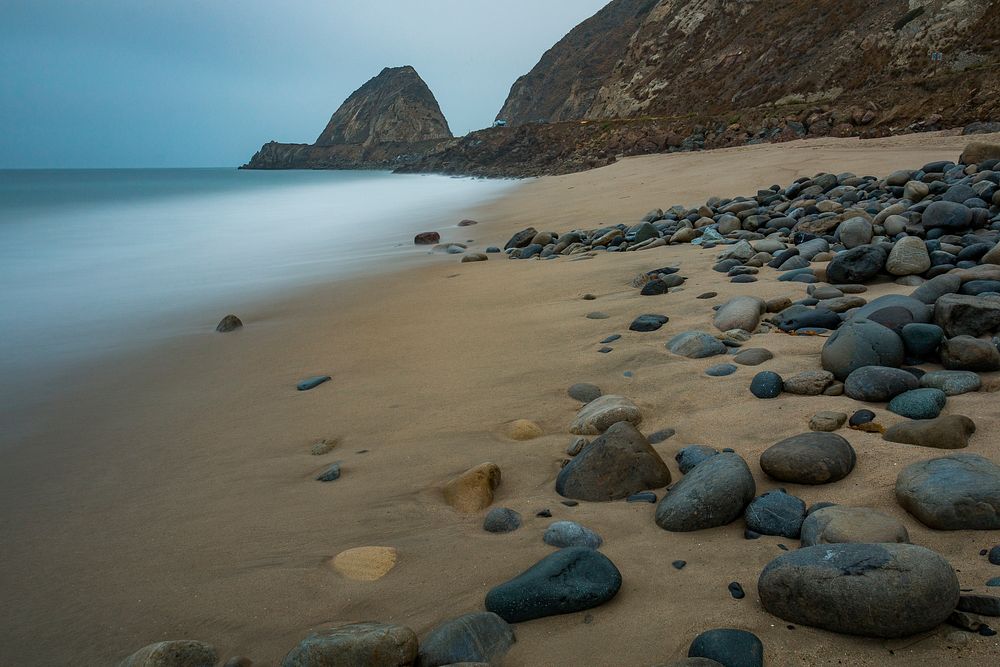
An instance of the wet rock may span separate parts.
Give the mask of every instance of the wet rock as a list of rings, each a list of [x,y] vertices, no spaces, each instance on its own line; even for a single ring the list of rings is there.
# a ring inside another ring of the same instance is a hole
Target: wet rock
[[[637,429],[629,422],[621,421],[610,426],[605,434],[593,441],[559,472],[556,482],[556,491],[564,497],[590,501],[609,501],[624,498],[637,492],[667,486],[671,480],[670,471],[659,455]]]
[[[856,462],[856,455],[850,444],[841,436],[831,433],[811,432],[790,437],[771,446],[760,456],[760,464],[765,473],[776,480],[794,483],[814,485],[836,482],[845,477],[852,471]]]
[[[933,629],[945,621],[954,609],[959,599],[959,582],[950,564],[939,555],[922,547],[906,544],[823,544],[804,548],[781,555],[766,566],[758,581],[758,591],[765,610],[787,621],[847,634],[884,638],[906,637]]]
[[[214,667],[220,658],[214,646],[202,642],[191,640],[173,640],[155,643],[145,646],[118,663],[118,667]]]
[[[243,324],[239,317],[233,314],[229,314],[222,319],[216,327],[216,331],[222,333],[226,333],[234,331],[243,327]]]
[[[305,379],[301,381],[297,384],[297,391],[308,391],[317,387],[332,379],[330,376],[324,376],[316,376]]]
[[[963,453],[956,453],[945,457],[915,463],[908,466],[898,474],[895,490],[897,502],[905,509],[930,528],[941,530],[1000,530],[1000,466],[978,455]]]
[[[342,471],[340,463],[334,463],[329,466],[315,478],[318,481],[326,483],[336,481],[341,477]]]
[[[550,524],[543,537],[543,541],[547,544],[558,548],[575,547],[585,547],[597,549],[602,545],[603,539],[595,532],[575,522],[569,521],[558,521]]]
[[[485,605],[487,610],[498,615],[509,623],[517,623],[550,616],[578,612],[598,606],[613,598],[621,587],[622,580],[620,572],[610,560],[598,551],[584,547],[570,547],[551,554],[517,577],[492,589],[486,596]]]
[[[641,424],[642,416],[640,409],[628,399],[622,396],[610,394],[601,396],[589,402],[578,411],[576,418],[570,428],[570,432],[577,435],[595,435],[603,432],[617,422],[626,421],[634,425]]]
[[[368,622],[348,625],[323,631],[310,635],[283,658],[282,667],[316,667],[322,665],[340,665],[349,666],[376,665],[387,667],[407,667],[414,664],[418,654],[418,641],[414,632],[408,628],[397,625]]]
[[[747,528],[762,535],[771,535],[782,536],[794,539],[798,539],[803,521],[806,517],[806,506],[802,500],[777,489],[755,498],[747,507],[744,516]]]
[[[950,415],[936,419],[903,422],[890,427],[885,433],[882,439],[891,442],[944,449],[959,449],[967,447],[969,439],[976,429],[975,423],[970,418],[960,415]]]
[[[751,473],[744,460],[737,454],[723,452],[704,460],[688,472],[661,500],[656,511],[656,523],[663,529],[674,532],[686,532],[726,525],[739,517],[756,492],[756,486]]]
[[[835,505],[818,509],[810,513],[802,524],[800,537],[802,547],[832,543],[909,543],[909,535],[904,525],[895,518],[868,508]]]
[[[505,244],[504,249],[522,248],[530,245],[532,241],[538,232],[532,227],[530,227],[517,233]]]
[[[439,243],[441,238],[439,232],[424,232],[417,234],[414,238],[414,245],[433,245]]]
[[[492,504],[495,490],[499,485],[501,480],[501,472],[498,466],[492,463],[484,463],[470,469],[446,483],[442,490],[445,502],[458,511],[465,513],[477,513]]]

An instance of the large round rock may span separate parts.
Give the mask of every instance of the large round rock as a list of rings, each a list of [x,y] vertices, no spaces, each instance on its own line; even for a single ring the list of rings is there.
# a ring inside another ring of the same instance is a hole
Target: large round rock
[[[551,554],[517,577],[492,589],[487,595],[485,602],[486,609],[512,624],[555,615],[573,613],[595,607],[613,598],[621,587],[622,580],[620,572],[608,558],[596,550],[584,547],[570,547]]]
[[[556,481],[556,491],[564,497],[588,501],[608,501],[620,499],[644,490],[665,487],[671,482],[671,474],[666,464],[641,433],[629,422],[623,421],[614,424],[601,436],[589,444],[560,471]]]
[[[844,392],[847,396],[856,400],[870,402],[886,402],[898,395],[910,390],[917,389],[921,384],[914,375],[901,369],[878,366],[866,366],[855,370],[846,378]]]
[[[880,272],[886,263],[887,253],[880,246],[872,245],[861,245],[837,254],[827,267],[827,280],[832,284],[862,284],[871,280]]]
[[[281,667],[313,667],[331,665],[377,665],[389,667],[405,667],[413,664],[418,655],[418,641],[414,632],[403,626],[370,622],[364,622],[335,628],[311,635],[285,656]]]
[[[941,530],[1000,530],[1000,466],[981,456],[964,453],[956,453],[949,456],[911,464],[898,474],[895,490],[897,502],[905,509],[930,528]]]
[[[802,524],[800,537],[802,546],[836,543],[909,543],[908,532],[903,524],[894,518],[869,508],[834,505],[813,511]]]
[[[764,667],[764,649],[761,640],[754,634],[744,630],[724,628],[707,631],[697,636],[690,645],[688,653],[689,658],[702,658],[713,660],[726,667]]]
[[[836,433],[818,432],[809,432],[787,438],[768,448],[760,457],[760,464],[765,473],[774,479],[786,482],[813,485],[835,482],[847,476],[853,469],[856,462],[856,454],[848,441]]]
[[[933,629],[945,621],[957,605],[960,593],[958,579],[950,564],[939,555],[925,548],[907,544],[827,544],[803,548],[780,556],[766,566],[758,580],[758,590],[764,609],[790,623],[806,625],[846,634],[883,638],[905,637]]]
[[[693,468],[670,490],[657,507],[655,517],[657,525],[666,530],[676,532],[686,532],[726,525],[739,517],[756,493],[756,486],[747,464],[738,454],[725,452],[710,457]]]
[[[904,360],[904,347],[901,339],[896,333],[878,323],[862,319],[846,322],[827,340],[822,349],[821,356],[822,367],[833,373],[837,379],[843,381],[854,371],[865,366],[875,366],[900,367]]]
[[[488,612],[475,612],[447,621],[430,632],[420,644],[417,667],[438,667],[460,663],[498,663],[516,641],[513,629],[508,623],[494,613]]]

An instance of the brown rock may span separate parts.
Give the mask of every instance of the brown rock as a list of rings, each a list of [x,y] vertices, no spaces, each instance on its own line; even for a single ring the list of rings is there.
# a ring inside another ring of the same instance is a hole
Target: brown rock
[[[440,234],[437,232],[424,232],[416,235],[414,239],[414,245],[432,245],[438,243],[440,240]]]
[[[405,626],[367,622],[353,624],[329,629],[310,635],[284,657],[281,667],[410,667],[415,664],[418,653],[418,641],[415,633]]]
[[[498,466],[492,463],[484,463],[465,472],[449,481],[443,488],[443,494],[446,502],[456,510],[463,513],[476,513],[492,504],[495,490],[501,482],[501,472]]]
[[[519,419],[505,425],[504,433],[509,439],[520,441],[526,441],[540,437],[545,434],[542,429],[535,423],[529,420]]]
[[[868,508],[835,505],[817,510],[808,515],[801,529],[801,546],[806,547],[818,544],[839,543],[909,543],[909,535],[904,525],[895,518]]]
[[[379,580],[391,571],[396,565],[398,558],[397,550],[391,547],[383,547],[371,546],[369,547],[358,547],[341,552],[332,560],[332,565],[337,572],[352,580],[369,582]]]
[[[464,219],[458,223],[459,228],[460,227],[464,227],[476,225],[478,224],[478,222],[474,220],[468,219]]]
[[[575,420],[570,428],[570,432],[576,435],[596,435],[603,432],[616,422],[627,421],[638,427],[642,420],[641,410],[632,401],[622,396],[609,394],[601,396],[590,402],[580,409]]]
[[[1000,144],[984,142],[971,142],[966,147],[960,157],[960,162],[964,164],[978,164],[990,159],[1000,159]]]
[[[969,438],[977,429],[972,419],[961,415],[949,415],[930,420],[921,420],[902,422],[891,427],[884,433],[883,440],[891,442],[946,449],[958,449],[967,447]]]

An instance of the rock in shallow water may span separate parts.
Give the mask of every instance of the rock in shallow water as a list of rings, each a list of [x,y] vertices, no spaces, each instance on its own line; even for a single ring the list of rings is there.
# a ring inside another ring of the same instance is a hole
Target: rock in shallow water
[[[309,391],[332,379],[330,376],[315,376],[300,381],[297,385],[298,391]]]
[[[516,640],[513,628],[496,614],[489,612],[478,612],[464,615],[446,622],[431,631],[420,644],[417,667],[440,667],[462,663],[477,663],[498,664]]]
[[[909,543],[909,535],[904,525],[894,518],[868,508],[835,505],[818,509],[808,515],[801,527],[801,543],[803,547],[831,543]]]
[[[229,314],[222,319],[216,327],[216,331],[222,333],[226,333],[234,331],[243,327],[243,324],[239,317],[233,314]]]
[[[560,472],[556,481],[556,492],[565,497],[589,501],[608,501],[620,499],[641,491],[663,487],[671,482],[671,474],[667,466],[645,438],[631,423],[622,421],[613,424],[606,433],[589,444],[568,464]]]
[[[517,577],[492,589],[486,596],[485,605],[487,610],[498,615],[509,623],[517,623],[554,615],[578,612],[598,606],[613,598],[621,587],[622,579],[620,572],[610,560],[598,551],[584,547],[570,547],[551,554]]]
[[[933,629],[945,621],[954,609],[959,599],[959,582],[950,564],[939,555],[922,547],[906,544],[825,544],[803,548],[780,556],[767,565],[759,578],[758,589],[763,606],[769,612],[787,621],[847,634],[884,638],[904,637]]]
[[[738,518],[755,495],[756,487],[753,477],[745,461],[737,454],[724,452],[708,458],[691,469],[676,485],[671,488],[657,506],[655,519],[658,526],[671,532],[686,532],[726,525]]]
[[[948,456],[911,464],[898,474],[895,490],[897,502],[928,527],[940,530],[1000,530],[1000,466],[981,456],[965,453],[956,453]]]
[[[283,658],[282,667],[313,667],[331,665],[378,665],[382,667],[407,667],[414,664],[418,653],[418,641],[414,632],[405,626],[367,622],[348,625],[319,632],[309,636]]]

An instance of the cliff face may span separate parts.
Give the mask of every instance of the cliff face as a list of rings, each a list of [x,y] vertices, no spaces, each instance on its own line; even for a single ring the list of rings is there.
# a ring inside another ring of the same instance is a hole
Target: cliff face
[[[582,118],[592,106],[602,85],[606,83],[635,33],[651,10],[658,4],[658,0],[613,0],[599,12],[576,27],[544,54],[536,66],[513,84],[506,102],[497,116],[513,126],[531,122],[555,122]]]
[[[256,169],[391,169],[418,159],[431,152],[439,149],[453,137],[435,98],[426,84],[411,65],[397,68],[387,68],[352,94],[333,115],[316,142],[312,145],[271,142],[264,145],[243,168]]]

